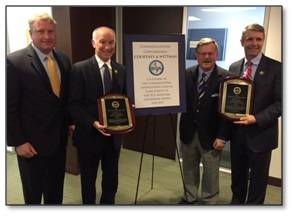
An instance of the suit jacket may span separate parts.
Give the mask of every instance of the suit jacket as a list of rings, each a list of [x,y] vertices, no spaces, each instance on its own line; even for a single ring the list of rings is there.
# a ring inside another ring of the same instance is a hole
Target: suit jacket
[[[253,152],[264,152],[276,148],[278,144],[278,118],[281,114],[282,110],[282,64],[279,62],[263,55],[257,68],[253,82],[254,86],[253,99],[253,109],[252,113],[255,117],[257,123],[249,126],[234,126],[232,134],[232,141],[237,142],[237,134],[244,133],[249,147]],[[240,77],[241,71],[243,71],[244,59],[241,59],[230,66],[229,70]]]
[[[69,59],[63,54],[57,51],[52,52],[59,66],[61,75],[61,90],[59,98],[53,93],[47,73],[34,49],[30,46],[15,52],[7,56],[6,66],[7,80],[7,117],[6,121],[7,127],[7,142],[8,146],[17,146],[27,142],[31,143],[38,153],[39,156],[43,156],[52,155],[61,146],[65,146],[67,142],[67,137],[68,115],[67,110],[68,88],[68,76],[71,69],[71,65]]]
[[[86,60],[74,64],[71,75],[70,84],[69,109],[71,115],[76,125],[75,133],[73,137],[75,145],[80,149],[85,149],[92,150],[97,148],[97,142],[103,143],[108,139],[93,127],[93,122],[98,120],[98,112],[97,99],[104,95],[103,90],[103,85],[100,70],[97,62],[95,56],[94,56]],[[111,93],[119,93],[126,94],[126,74],[124,66],[121,65],[111,60],[112,74],[112,86]],[[117,149],[121,144],[121,136],[117,135],[111,135]]]
[[[207,84],[204,96],[198,102],[198,93],[197,89],[198,81],[198,66],[188,69],[186,73],[186,91],[187,111],[186,113],[182,113],[180,121],[180,137],[183,143],[186,144],[190,143],[192,140],[196,131],[198,132],[200,143],[203,148],[207,150],[212,149],[213,142],[217,138],[221,138],[225,140],[226,130],[222,121],[218,113],[218,106],[219,86],[222,79],[227,75],[228,75],[228,71],[221,68],[216,65],[209,78],[207,81]]]

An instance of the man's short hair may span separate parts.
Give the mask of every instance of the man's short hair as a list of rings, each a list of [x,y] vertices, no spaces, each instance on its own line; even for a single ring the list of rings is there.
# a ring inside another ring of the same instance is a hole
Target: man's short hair
[[[95,28],[92,33],[92,40],[95,40],[95,35],[98,30],[103,29],[107,29],[113,32],[114,38],[116,36],[115,33],[115,32],[112,28],[105,26],[102,26]]]
[[[50,14],[45,13],[41,13],[43,14],[34,14],[28,21],[30,31],[34,30],[33,29],[33,26],[35,22],[42,20],[43,21],[47,21],[51,23],[56,25],[57,23],[54,18],[49,15]]]
[[[249,30],[255,31],[263,33],[264,37],[265,35],[265,31],[262,25],[256,24],[258,23],[252,23],[254,24],[247,25],[242,32],[241,40],[243,40],[246,32]]]
[[[199,47],[204,45],[211,44],[211,43],[215,44],[217,51],[218,49],[218,45],[216,41],[212,38],[201,38],[198,42],[196,46],[196,51],[197,51]]]

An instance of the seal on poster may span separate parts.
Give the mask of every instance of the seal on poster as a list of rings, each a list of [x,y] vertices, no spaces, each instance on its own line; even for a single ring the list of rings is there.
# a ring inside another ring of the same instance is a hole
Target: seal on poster
[[[149,68],[150,73],[156,76],[158,76],[162,74],[164,70],[164,66],[162,62],[158,60],[153,60],[151,63],[150,61]]]

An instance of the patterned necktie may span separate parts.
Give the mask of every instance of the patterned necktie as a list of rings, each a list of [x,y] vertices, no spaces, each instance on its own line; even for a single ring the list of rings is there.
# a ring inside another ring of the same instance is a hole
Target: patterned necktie
[[[199,83],[198,84],[198,99],[200,99],[204,96],[205,92],[206,80],[207,75],[204,73],[202,73],[202,76]]]
[[[47,57],[47,64],[48,74],[52,89],[55,95],[58,97],[60,96],[60,80],[57,72],[57,68],[55,63],[53,59],[49,54]]]
[[[247,63],[247,67],[243,75],[243,79],[244,78],[248,80],[252,80],[252,65],[253,65],[250,61],[248,62]]]
[[[104,69],[103,77],[104,83],[104,93],[106,94],[110,92],[112,85],[111,77],[109,69],[107,65],[108,64],[105,64],[103,65]]]

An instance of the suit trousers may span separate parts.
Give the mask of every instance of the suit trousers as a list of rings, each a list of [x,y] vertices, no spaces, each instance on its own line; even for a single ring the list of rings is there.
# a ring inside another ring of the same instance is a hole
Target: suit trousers
[[[181,143],[181,148],[183,163],[183,172],[185,185],[185,189],[187,194],[187,202],[195,202],[200,200],[198,196],[198,191],[200,183],[200,163],[202,160],[203,168],[202,178],[201,185],[201,199],[203,203],[208,204],[216,204],[218,199],[219,191],[219,168],[221,155],[221,151],[213,149],[209,150],[206,150],[201,147],[197,132],[195,132],[194,137],[191,143],[187,144]]]
[[[271,159],[271,150],[264,152],[254,152],[249,149],[245,136],[238,133],[239,137],[235,141],[231,140],[231,157],[232,183],[231,188],[233,194],[231,204],[262,204],[264,203],[266,191],[269,172],[269,168]]]
[[[44,157],[40,156],[35,156],[31,158],[26,158],[17,156],[19,168],[22,184],[25,204],[41,204],[42,196],[44,200],[44,204],[62,204],[63,198],[63,191],[65,171],[65,159],[66,161],[65,147],[61,147],[63,148],[57,152],[53,155]]]
[[[96,204],[96,181],[99,164],[101,160],[102,176],[102,192],[100,200],[100,204],[115,204],[115,195],[117,191],[118,185],[118,165],[120,150],[120,148],[115,147],[111,136],[110,138],[106,138],[102,141],[97,141],[95,150],[79,149],[78,147],[78,154],[80,166],[81,184],[82,196],[83,204]]]

